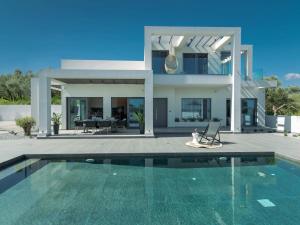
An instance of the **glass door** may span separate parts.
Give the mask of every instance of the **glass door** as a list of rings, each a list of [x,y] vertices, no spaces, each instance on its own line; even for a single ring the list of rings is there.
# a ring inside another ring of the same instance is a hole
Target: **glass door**
[[[137,121],[135,116],[135,112],[140,112],[144,114],[144,98],[128,98],[128,126],[131,127],[135,127],[135,128],[139,127],[138,121]]]
[[[256,126],[257,124],[257,99],[247,98],[246,99],[242,99],[242,122],[243,126]]]
[[[230,126],[231,124],[231,99],[226,99],[226,126]]]
[[[75,128],[75,124],[74,121],[77,120],[82,120],[87,119],[87,99],[85,98],[79,98],[71,97],[67,98],[67,126],[68,129],[73,129]]]

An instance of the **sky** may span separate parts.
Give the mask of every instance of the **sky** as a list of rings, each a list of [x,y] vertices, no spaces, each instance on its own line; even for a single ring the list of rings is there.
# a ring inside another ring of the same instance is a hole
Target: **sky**
[[[284,85],[300,85],[300,1],[294,0],[224,0],[183,0],[147,0],[28,0],[0,0],[0,74],[12,72],[16,69],[37,71],[44,68],[59,68],[61,59],[100,59],[143,60],[144,40],[144,26],[237,26],[242,28],[242,44],[254,44],[254,70],[262,69],[265,75],[276,75],[282,80]]]

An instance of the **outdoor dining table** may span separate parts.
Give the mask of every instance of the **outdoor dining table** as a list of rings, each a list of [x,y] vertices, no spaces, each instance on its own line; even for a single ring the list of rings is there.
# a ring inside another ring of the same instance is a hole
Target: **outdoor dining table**
[[[103,127],[107,128],[110,127],[115,127],[114,125],[116,124],[117,120],[115,119],[108,119],[100,120],[87,119],[83,120],[78,120],[77,123],[82,124],[83,128],[83,133],[89,133],[89,128],[95,128],[95,129]],[[117,131],[115,130],[114,130],[115,132]]]

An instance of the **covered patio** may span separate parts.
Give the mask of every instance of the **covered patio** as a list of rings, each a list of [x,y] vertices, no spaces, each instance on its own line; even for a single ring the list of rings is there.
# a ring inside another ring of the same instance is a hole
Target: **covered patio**
[[[67,67],[73,62],[73,66],[83,61],[70,60],[63,62],[62,69],[49,69],[41,71],[38,77],[32,78],[32,114],[35,118],[37,122],[38,132],[38,137],[47,137],[52,135],[51,122],[51,92],[50,90],[53,85],[60,85],[62,90],[61,103],[62,101],[62,129],[60,132],[61,136],[70,135],[74,136],[95,134],[102,135],[140,135],[137,122],[133,118],[136,104],[141,104],[142,110],[144,117],[144,132],[143,136],[153,136],[153,79],[151,70],[141,70],[136,64],[125,68],[119,64],[126,64],[125,60],[121,62],[115,62],[119,65],[107,65],[101,61],[94,62],[103,69],[89,69],[94,67],[92,62],[88,65],[81,65],[80,69],[71,69]],[[105,122],[111,125],[101,126]],[[122,129],[127,127],[127,121],[130,129]],[[117,70],[114,68],[122,68]],[[91,126],[92,122],[95,126]]]

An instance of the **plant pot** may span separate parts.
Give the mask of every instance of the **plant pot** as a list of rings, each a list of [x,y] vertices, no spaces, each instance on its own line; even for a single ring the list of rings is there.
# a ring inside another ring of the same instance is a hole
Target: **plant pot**
[[[139,124],[140,134],[144,134],[144,124],[140,124],[140,126]]]
[[[23,128],[24,132],[25,137],[26,136],[30,136],[31,134],[31,127],[25,127]]]
[[[54,135],[58,135],[59,133],[59,124],[54,124],[53,127]]]

